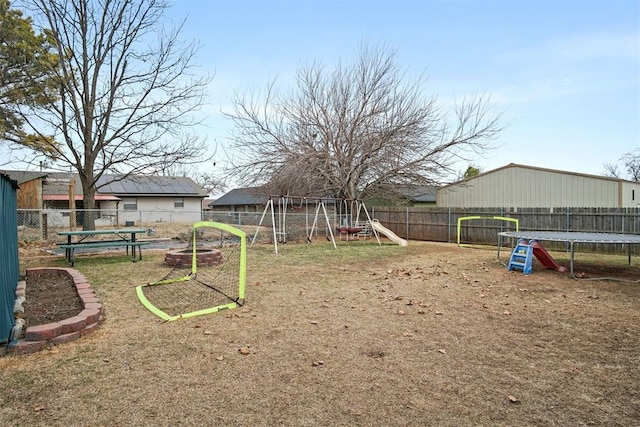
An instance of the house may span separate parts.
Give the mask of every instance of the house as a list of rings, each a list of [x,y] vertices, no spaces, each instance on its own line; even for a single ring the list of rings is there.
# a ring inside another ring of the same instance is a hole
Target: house
[[[96,226],[116,226],[136,224],[146,224],[156,222],[172,222],[189,223],[200,221],[202,217],[202,200],[208,195],[189,177],[144,176],[140,175],[124,177],[113,175],[103,175],[97,183],[98,188],[95,197],[95,206]],[[19,183],[18,198],[18,209],[44,210],[47,215],[47,225],[52,226],[69,226],[70,204],[71,197],[75,201],[76,220],[79,225],[84,208],[82,187],[78,175],[72,173],[58,172],[4,171]]]
[[[97,183],[98,192],[95,196],[109,196],[113,199],[100,201],[100,210],[115,211],[118,217],[117,224],[123,224],[127,223],[144,224],[156,222],[165,222],[192,223],[202,220],[202,201],[208,194],[190,178],[186,177],[152,176],[146,176],[136,175],[123,178],[112,175],[101,176]]]
[[[258,212],[263,210],[268,200],[268,194],[259,187],[247,187],[245,188],[237,188],[230,191],[214,201],[208,204],[213,211],[236,212]]]
[[[440,188],[436,191],[437,207],[453,208],[508,207],[512,208],[559,207],[640,207],[640,182],[628,181],[616,178],[535,167],[511,163],[507,165]]]
[[[436,206],[436,193],[437,187],[433,186],[424,186],[414,187],[399,187],[397,191],[399,198],[403,201],[394,201],[386,199],[374,198],[365,200],[366,206],[397,206],[399,205],[413,207],[421,207]]]
[[[202,200],[202,210],[204,211],[208,211],[213,209],[210,206],[210,204],[214,202],[217,199],[213,198],[207,197]]]
[[[259,212],[263,210],[268,200],[267,192],[259,187],[248,187],[246,188],[237,188],[232,190],[216,200],[209,203],[210,209],[215,211],[232,212]],[[405,206],[436,206],[436,187],[432,186],[425,186],[423,187],[407,189],[401,191],[401,197],[406,199]],[[367,206],[387,206],[393,203],[391,201],[378,199],[372,199],[364,201]],[[309,203],[315,204],[319,200],[328,200],[332,198],[328,196],[319,198],[309,198]]]
[[[436,197],[437,187],[433,186],[425,186],[410,192],[407,194],[408,200],[408,206],[418,207],[431,206],[436,207]]]

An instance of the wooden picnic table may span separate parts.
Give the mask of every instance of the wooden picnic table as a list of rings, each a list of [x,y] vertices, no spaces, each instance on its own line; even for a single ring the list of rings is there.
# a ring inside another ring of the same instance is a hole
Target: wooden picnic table
[[[121,229],[106,229],[90,230],[68,231],[61,231],[56,234],[67,237],[66,243],[58,243],[59,248],[65,249],[65,257],[68,263],[73,267],[75,249],[80,248],[88,248],[125,247],[128,255],[130,247],[133,261],[136,259],[136,250],[141,261],[142,257],[141,246],[150,243],[136,240],[136,234],[146,233],[147,229],[137,228],[123,228]],[[113,236],[113,239],[97,239],[96,236]]]

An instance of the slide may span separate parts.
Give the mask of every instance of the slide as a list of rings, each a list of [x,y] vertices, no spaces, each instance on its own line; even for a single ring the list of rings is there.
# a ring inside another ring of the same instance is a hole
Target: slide
[[[560,265],[555,260],[547,251],[538,241],[533,240],[529,243],[533,248],[534,255],[538,260],[544,267],[549,269],[553,269],[560,272],[568,272],[567,268]]]
[[[392,241],[402,246],[407,246],[408,244],[407,240],[403,239],[398,236],[393,232],[376,221],[371,221],[371,226],[378,232],[384,235]]]

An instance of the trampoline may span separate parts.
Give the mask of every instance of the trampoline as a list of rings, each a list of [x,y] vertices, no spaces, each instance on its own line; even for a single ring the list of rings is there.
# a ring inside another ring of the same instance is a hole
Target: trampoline
[[[525,239],[543,241],[566,242],[570,245],[570,275],[575,278],[574,273],[574,247],[575,243],[621,244],[626,244],[628,248],[628,262],[631,266],[631,247],[635,244],[640,244],[640,235],[607,233],[585,232],[540,231],[511,231],[507,232],[502,232],[498,233],[498,258],[502,241],[502,237],[508,237],[514,239]]]

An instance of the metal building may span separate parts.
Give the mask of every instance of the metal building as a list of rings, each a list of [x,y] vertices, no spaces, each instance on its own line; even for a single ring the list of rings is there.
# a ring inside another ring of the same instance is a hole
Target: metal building
[[[473,208],[486,207],[508,207],[512,208],[525,207],[613,207],[640,207],[640,183],[610,177],[584,174],[522,165],[512,163],[500,168],[485,172],[474,177],[439,188],[436,195],[437,207]]]

